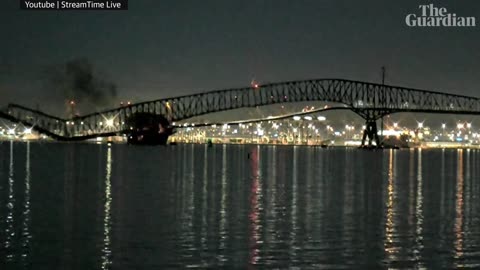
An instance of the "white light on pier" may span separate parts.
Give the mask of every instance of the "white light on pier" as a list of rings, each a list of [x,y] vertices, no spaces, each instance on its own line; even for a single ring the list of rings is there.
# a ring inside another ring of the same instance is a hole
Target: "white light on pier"
[[[31,134],[32,132],[32,128],[26,128],[25,127],[24,134]]]

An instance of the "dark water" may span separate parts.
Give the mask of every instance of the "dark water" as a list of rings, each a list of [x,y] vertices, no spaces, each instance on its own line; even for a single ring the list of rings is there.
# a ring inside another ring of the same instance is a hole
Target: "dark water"
[[[389,150],[373,152],[350,149],[328,149],[301,147],[247,146],[214,146],[192,145],[165,147],[135,147],[123,145],[55,144],[19,143],[1,142],[0,150],[0,269],[122,269],[231,268],[249,269],[264,268],[319,269],[362,268],[438,268],[480,267],[480,226],[479,170],[480,152],[472,150]]]

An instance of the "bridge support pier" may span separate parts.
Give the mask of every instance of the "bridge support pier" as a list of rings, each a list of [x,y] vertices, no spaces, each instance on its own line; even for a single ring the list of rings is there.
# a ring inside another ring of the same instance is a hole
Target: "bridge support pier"
[[[368,147],[372,147],[372,142],[374,139],[376,143],[376,147],[379,148],[380,146],[380,138],[379,140],[377,125],[376,120],[372,119],[367,119],[365,128],[363,134],[361,145],[363,147],[367,146],[365,144],[367,137],[368,139]]]

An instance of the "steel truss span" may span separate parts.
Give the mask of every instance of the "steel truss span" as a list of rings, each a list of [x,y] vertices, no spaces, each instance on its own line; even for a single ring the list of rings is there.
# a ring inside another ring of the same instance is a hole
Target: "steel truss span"
[[[179,121],[206,114],[242,108],[293,102],[313,101],[336,102],[353,111],[370,123],[386,115],[399,112],[413,112],[467,114],[480,114],[480,98],[423,90],[358,81],[339,79],[314,79],[264,84],[257,87],[249,87],[220,90],[143,102],[70,119],[63,119],[53,116],[15,104],[11,104],[0,113],[0,117],[29,126],[33,126],[35,130],[59,140],[82,140],[102,136],[109,136],[129,132],[125,121],[135,113],[144,112],[165,116],[170,122]]]

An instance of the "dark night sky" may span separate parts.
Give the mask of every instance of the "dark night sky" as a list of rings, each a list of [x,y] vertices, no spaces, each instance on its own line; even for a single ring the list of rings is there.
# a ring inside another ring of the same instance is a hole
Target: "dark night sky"
[[[56,113],[63,111],[63,105],[53,93],[43,86],[44,69],[80,57],[89,58],[98,70],[118,85],[118,99],[140,101],[216,89],[244,86],[248,85],[253,77],[262,82],[315,78],[334,77],[379,82],[381,65],[387,66],[387,83],[478,96],[480,81],[480,26],[473,28],[410,28],[405,25],[405,15],[418,12],[418,5],[425,1],[364,1],[322,0],[309,1],[293,0],[236,1],[230,0],[150,1],[130,0],[129,11],[21,11],[17,0],[4,0],[0,5],[0,86],[1,106],[11,102],[33,106],[39,102],[41,109]],[[438,6],[443,6],[460,16],[476,16],[480,25],[480,2],[476,0],[434,1]]]

